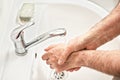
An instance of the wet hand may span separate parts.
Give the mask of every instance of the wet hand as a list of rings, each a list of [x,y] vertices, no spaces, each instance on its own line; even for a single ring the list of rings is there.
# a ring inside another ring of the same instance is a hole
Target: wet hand
[[[48,46],[45,50],[46,52],[42,57],[43,60],[46,60],[46,62],[49,66],[50,65],[51,68],[53,68],[53,66],[58,66],[58,64],[59,66],[58,61],[60,57],[63,53],[66,46],[65,44],[61,43],[60,44],[56,44]],[[80,69],[80,67],[75,67],[77,68],[73,68],[66,70],[71,72],[73,71],[76,71]],[[52,64],[54,65],[51,65]]]

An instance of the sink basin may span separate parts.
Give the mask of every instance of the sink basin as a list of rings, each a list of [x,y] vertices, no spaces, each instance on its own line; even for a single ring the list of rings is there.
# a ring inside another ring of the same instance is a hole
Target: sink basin
[[[9,49],[6,56],[5,63],[3,66],[4,68],[3,67],[3,71],[2,75],[1,80],[31,80],[32,66],[31,66],[33,62],[33,60],[34,56],[33,58],[34,52],[33,54],[29,54],[26,56],[17,56],[15,52],[15,51]],[[32,53],[31,50],[30,52]]]
[[[28,50],[28,54],[25,56],[17,56],[14,50],[13,45],[7,45],[9,46],[13,46],[6,49],[9,49],[6,51],[5,63],[2,67],[3,68],[0,79],[3,80],[49,80],[49,79],[51,75],[51,71],[52,71],[49,67],[45,62],[41,60],[41,56],[42,56],[44,52],[44,48],[51,44],[57,44],[55,43],[65,42],[78,35],[82,35],[83,34],[87,31],[95,24],[108,14],[104,9],[96,5],[95,4],[85,0],[85,1],[80,0],[80,2],[61,2],[49,3],[43,2],[39,3],[35,3],[35,13],[33,19],[36,23],[33,30],[31,28],[27,31],[25,31],[25,40],[28,41],[31,39],[31,36],[33,37],[39,34],[41,34],[50,30],[58,28],[64,28],[67,30],[67,34],[64,38],[60,37],[52,38],[39,44]],[[112,76],[104,74],[95,70],[83,67],[79,71],[71,73],[66,74],[66,80],[111,80],[112,78]],[[120,42],[117,38],[112,41],[100,47],[99,49],[105,50],[110,49],[108,50],[116,49],[120,49]],[[10,25],[15,26],[15,22],[14,21],[10,21],[13,23]],[[10,17],[13,18],[11,17],[17,18],[14,16],[18,14],[17,13],[13,13],[15,14]],[[35,58],[35,54],[37,54],[37,58]],[[17,12],[18,8],[14,10]],[[10,28],[11,29],[14,27]]]
[[[37,67],[34,69],[36,69],[35,73],[33,77],[34,80],[49,80],[51,73],[51,69],[47,66],[45,62],[42,61],[40,57],[41,57],[44,52],[43,49],[48,46],[48,45],[57,43],[62,42],[68,41],[70,39],[78,35],[82,35],[83,34],[87,31],[95,24],[101,20],[106,14],[107,16],[107,12],[102,9],[94,4],[89,2],[85,3],[83,2],[84,3],[80,2],[82,3],[68,4],[50,4],[46,6],[45,7],[43,13],[43,19],[37,23],[40,25],[40,28],[38,28],[38,33],[39,33],[43,31],[49,30],[49,29],[62,27],[66,28],[67,32],[67,34],[65,38],[57,38],[48,40],[44,42],[37,46],[36,45],[35,51],[40,54],[38,54],[38,59],[36,61]],[[70,73],[67,75],[67,79],[65,80],[111,80],[112,78],[112,76],[105,74],[102,73],[95,70],[84,67],[82,67],[79,71]],[[118,43],[120,44],[118,38],[117,38],[112,41],[108,43],[107,43],[99,48],[97,49],[106,50],[120,49],[120,46],[119,47]],[[37,6],[38,12],[39,13],[40,6]],[[40,76],[41,74],[42,76],[42,77]],[[38,15],[37,18],[39,17]]]

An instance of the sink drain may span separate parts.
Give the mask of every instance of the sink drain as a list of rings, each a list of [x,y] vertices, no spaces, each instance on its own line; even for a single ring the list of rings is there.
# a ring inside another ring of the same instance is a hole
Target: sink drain
[[[55,79],[60,80],[64,79],[64,77],[65,73],[63,72],[60,73],[54,72],[54,75]]]
[[[68,73],[64,72],[57,73],[56,71],[52,71],[51,75],[49,80],[65,80],[67,77]]]

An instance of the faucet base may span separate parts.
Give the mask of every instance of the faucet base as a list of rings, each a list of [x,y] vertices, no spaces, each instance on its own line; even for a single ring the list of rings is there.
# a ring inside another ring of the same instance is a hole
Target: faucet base
[[[16,55],[21,56],[25,56],[27,54],[27,50],[24,51],[26,52],[22,52],[20,53],[16,51],[15,50],[16,54]]]

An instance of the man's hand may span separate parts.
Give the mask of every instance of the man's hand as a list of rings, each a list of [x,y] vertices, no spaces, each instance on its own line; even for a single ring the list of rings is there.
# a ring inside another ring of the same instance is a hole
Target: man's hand
[[[46,60],[46,63],[49,65],[51,66],[49,67],[53,68],[53,66],[54,65],[59,65],[58,63],[59,57],[60,59],[61,53],[62,55],[66,46],[65,44],[61,43],[59,44],[51,45],[46,48],[45,50],[46,52],[42,57],[43,60]],[[69,69],[66,71],[70,71],[70,72],[79,70],[81,68],[79,67],[76,67]],[[52,65],[50,64],[53,64],[53,65]]]
[[[46,62],[49,66],[50,65],[51,68],[56,70],[57,72],[66,71],[70,71],[70,72],[79,70],[81,66],[83,66],[84,65],[86,60],[83,59],[86,59],[83,54],[79,52],[75,52],[71,54],[65,63],[61,65],[58,64],[58,58],[60,57],[58,57],[59,54],[58,53],[60,52],[57,53],[58,55],[53,55],[55,54],[53,53],[45,53],[42,57],[43,60],[46,60]]]

